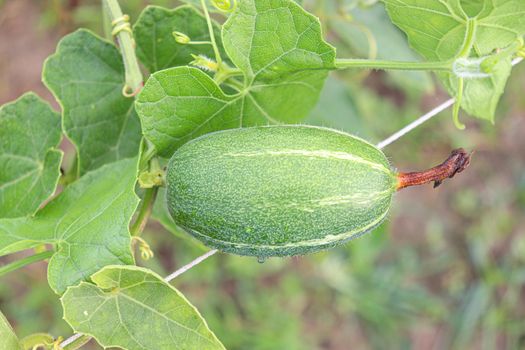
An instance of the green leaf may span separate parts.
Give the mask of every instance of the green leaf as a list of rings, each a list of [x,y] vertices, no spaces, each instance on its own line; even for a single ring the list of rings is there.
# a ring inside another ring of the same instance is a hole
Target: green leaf
[[[389,14],[393,22],[407,34],[410,45],[428,60],[450,60],[458,57],[465,47],[465,39],[471,35],[468,31],[468,21],[474,18],[473,43],[470,57],[479,57],[491,54],[494,50],[505,48],[513,43],[525,33],[525,2],[518,0],[485,0],[481,3],[474,4],[467,2],[463,10],[461,0],[442,1],[428,0],[384,0]],[[465,86],[461,105],[464,110],[476,117],[493,121],[496,107],[503,91],[511,69],[510,56],[500,60],[489,77],[481,78],[465,78]],[[440,73],[440,78],[450,93],[455,96],[458,92],[458,78],[453,74]]]
[[[278,77],[290,75],[297,71],[321,69],[324,75],[326,75],[325,69],[330,69],[334,67],[335,52],[333,47],[326,43],[322,38],[319,20],[307,12],[294,2],[289,0],[261,1],[248,0],[239,3],[237,9],[223,26],[223,38],[225,49],[234,64],[244,72],[247,80],[263,81],[272,80]]]
[[[44,66],[43,80],[47,87],[51,90],[62,107],[64,132],[77,148],[79,172],[81,175],[102,165],[122,159],[134,157],[138,154],[138,148],[140,140],[140,124],[133,107],[133,99],[124,97],[122,91],[124,84],[124,66],[119,52],[114,45],[85,30],[79,30],[62,38],[58,45],[57,52],[48,58]]]
[[[0,217],[19,217],[33,214],[43,202],[54,193],[60,176],[60,166],[62,158],[62,153],[58,148],[61,138],[60,116],[45,102],[33,93],[28,93],[15,101],[0,107]]]
[[[0,348],[8,350],[22,350],[22,347],[15,333],[5,316],[0,312]]]
[[[32,218],[0,219],[0,256],[48,243],[57,245],[57,250],[50,261],[48,269],[48,281],[53,290],[59,294],[63,293],[67,287],[86,279],[102,267],[111,264],[134,264],[133,257],[130,248],[130,237],[128,225],[138,203],[138,199],[134,192],[134,187],[136,176],[136,159],[126,159],[102,167],[85,175],[66,189]]]
[[[104,347],[118,347],[130,350],[160,350],[167,349],[194,350],[226,349],[208,327],[205,321],[194,306],[176,289],[167,283],[158,275],[144,268],[128,266],[107,266],[90,278],[96,285],[83,282],[78,286],[69,288],[62,298],[64,317],[75,331],[92,336]]]
[[[206,74],[196,68],[180,67],[160,71],[151,76],[137,100],[136,107],[140,117],[145,137],[153,143],[162,156],[169,157],[176,148],[193,138],[206,133],[224,129],[273,123],[294,123],[303,119],[315,105],[329,70],[334,67],[335,49],[322,39],[319,21],[290,0],[262,1],[244,0],[239,3],[236,10],[224,25],[222,36],[225,49],[231,60],[244,74],[243,83],[237,81],[239,92],[229,96]]]
[[[176,31],[183,33],[189,37],[192,41],[210,41],[209,33],[205,17],[192,6],[186,5],[172,10],[156,6],[148,6],[141,14],[133,29],[137,47],[137,55],[140,60],[148,69],[152,73],[164,69],[176,66],[189,64],[193,59],[192,54],[213,57],[214,53],[211,45],[204,44],[200,45],[195,45],[181,44],[176,42],[172,32]],[[215,31],[218,32],[221,28],[214,22]],[[220,48],[222,46],[220,37],[216,36]]]

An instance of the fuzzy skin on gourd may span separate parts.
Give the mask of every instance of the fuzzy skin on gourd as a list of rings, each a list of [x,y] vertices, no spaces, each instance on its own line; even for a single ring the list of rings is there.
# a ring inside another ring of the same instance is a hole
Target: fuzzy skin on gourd
[[[190,141],[175,152],[169,163],[167,173],[167,197],[170,213],[178,224],[207,245],[231,253],[261,257],[297,255],[318,251],[337,245],[366,233],[381,223],[387,214],[398,181],[384,154],[376,147],[357,137],[335,130],[318,127],[285,125],[235,129],[211,133]]]

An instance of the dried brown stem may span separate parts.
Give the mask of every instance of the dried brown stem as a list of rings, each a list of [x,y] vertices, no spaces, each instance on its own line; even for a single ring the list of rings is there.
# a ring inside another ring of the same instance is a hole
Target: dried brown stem
[[[450,156],[443,163],[425,171],[419,172],[398,173],[398,183],[397,190],[407,187],[425,184],[432,182],[434,182],[434,188],[440,185],[445,179],[450,178],[466,169],[470,163],[471,154],[467,153],[464,149],[460,148],[452,151]]]

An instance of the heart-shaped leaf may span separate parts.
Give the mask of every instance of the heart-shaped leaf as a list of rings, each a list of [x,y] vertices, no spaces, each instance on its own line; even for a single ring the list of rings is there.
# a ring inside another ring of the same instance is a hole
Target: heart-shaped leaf
[[[136,178],[136,159],[126,159],[102,167],[85,175],[66,189],[32,218],[0,219],[0,256],[48,243],[56,245],[57,250],[50,261],[48,269],[48,281],[53,290],[59,294],[63,293],[67,287],[86,279],[102,267],[111,264],[133,264],[134,260],[130,249],[130,237],[128,225],[139,201],[133,190]]]
[[[194,306],[176,289],[167,283],[158,275],[147,269],[129,266],[108,266],[90,277],[94,284],[83,282],[78,286],[69,288],[62,298],[65,319],[75,331],[92,336],[104,347],[118,347],[129,350],[155,350],[170,349],[191,350],[195,349],[204,350],[226,349],[208,327],[205,321]]]
[[[448,1],[438,0],[383,0],[393,22],[407,34],[410,45],[428,60],[439,60],[444,61],[457,58],[465,48],[470,56],[476,58],[491,54],[495,50],[502,49],[512,44],[525,34],[525,2],[521,0],[483,0],[476,3],[453,0]],[[511,70],[510,55],[499,60],[488,77],[464,78],[464,89],[461,105],[464,110],[476,117],[493,121],[496,108]],[[439,73],[440,78],[451,95],[459,94],[459,77],[450,73]]]
[[[60,116],[48,104],[32,93],[28,93],[14,102],[5,105],[0,108],[0,218],[20,217],[33,214],[43,202],[54,193],[60,176],[60,165],[62,158],[62,153],[58,148],[61,138]]]
[[[78,169],[80,175],[108,163],[137,156],[141,135],[139,122],[133,107],[133,99],[124,97],[122,93],[124,82],[124,67],[120,53],[113,44],[102,39],[87,30],[79,30],[64,37],[58,44],[57,52],[48,58],[43,68],[43,80],[47,87],[51,90],[62,107],[64,132],[75,145],[78,153]]]
[[[322,39],[319,21],[291,0],[264,1],[244,0],[239,3],[236,10],[224,25],[222,35],[224,47],[230,59],[243,73],[243,83],[235,80],[233,86],[239,92],[229,96],[206,73],[194,68],[180,67],[159,71],[151,76],[137,100],[136,107],[140,117],[145,137],[153,143],[162,156],[169,157],[176,148],[193,138],[212,131],[238,127],[278,123],[293,123],[302,120],[315,105],[329,70],[334,67],[335,49]]]

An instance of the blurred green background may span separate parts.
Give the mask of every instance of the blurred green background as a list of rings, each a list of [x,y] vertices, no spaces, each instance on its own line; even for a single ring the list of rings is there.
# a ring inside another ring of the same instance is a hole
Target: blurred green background
[[[525,62],[515,68],[499,106],[495,125],[461,115],[468,128],[463,132],[454,128],[449,109],[384,150],[399,170],[416,170],[430,167],[442,161],[452,148],[461,147],[475,151],[470,169],[435,190],[430,186],[408,189],[398,194],[388,221],[380,228],[362,238],[326,252],[297,258],[271,259],[262,264],[255,259],[218,254],[175,280],[174,284],[195,304],[227,348],[256,350],[281,349],[525,349],[525,97]],[[424,73],[350,71],[330,77],[317,107],[308,119],[308,123],[335,127],[378,142],[447,98],[432,76]],[[57,105],[40,81],[42,62],[53,51],[60,37],[78,27],[87,27],[102,33],[99,1],[63,0],[0,0],[0,104],[12,100],[30,89]],[[306,0],[302,5],[321,18],[327,39],[336,46],[340,57],[373,57],[389,59],[414,60],[419,58],[409,49],[403,34],[390,24],[381,4],[371,1]],[[20,337],[42,331],[67,337],[72,332],[63,320],[59,301],[47,285],[45,262],[0,278],[0,308],[12,323]],[[171,233],[153,221],[143,236],[157,253],[154,260],[139,263],[165,275],[203,253],[203,248],[182,232]],[[122,0],[121,4],[134,20],[147,3],[176,7],[177,1]],[[85,349],[101,349],[92,341]],[[11,261],[1,257],[0,264]]]

